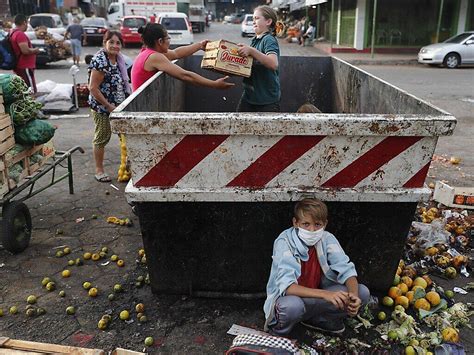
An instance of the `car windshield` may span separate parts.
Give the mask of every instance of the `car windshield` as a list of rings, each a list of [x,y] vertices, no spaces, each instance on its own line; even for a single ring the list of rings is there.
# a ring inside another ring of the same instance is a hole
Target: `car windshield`
[[[252,23],[253,21],[253,16],[247,16],[245,19],[246,22],[248,23]]]
[[[125,18],[123,22],[123,27],[134,28],[138,28],[146,25],[146,20],[141,18]]]
[[[86,26],[92,26],[105,27],[105,23],[104,19],[98,18],[84,18],[86,19],[82,20],[81,25]]]
[[[463,33],[456,36],[450,38],[445,41],[444,43],[460,43],[473,34],[471,33]]]
[[[180,31],[184,31],[188,29],[187,26],[186,22],[184,18],[170,18],[166,17],[168,18],[163,18],[161,23],[163,24],[168,31],[171,31],[175,30]]]
[[[34,16],[30,17],[30,25],[34,28],[38,27],[39,26],[45,26],[49,28],[51,28],[55,27],[53,18],[49,16]]]

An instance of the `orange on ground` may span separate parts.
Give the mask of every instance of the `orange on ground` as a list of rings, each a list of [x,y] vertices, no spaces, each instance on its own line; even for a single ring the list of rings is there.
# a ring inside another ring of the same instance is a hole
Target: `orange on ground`
[[[424,298],[419,298],[421,299],[416,300],[414,306],[414,308],[418,310],[421,309],[428,311],[429,311],[431,307],[429,302]]]
[[[398,275],[400,275],[402,272],[402,268],[398,267],[396,273]]]
[[[404,295],[408,292],[409,288],[408,287],[405,283],[399,283],[397,287],[401,290],[403,295]]]
[[[427,287],[431,286],[433,282],[432,282],[431,278],[427,275],[423,275],[422,277],[427,283]]]
[[[402,290],[399,288],[395,286],[393,286],[389,289],[388,296],[392,298],[392,299],[396,299],[397,297],[402,295]]]
[[[424,290],[428,286],[427,281],[421,277],[417,277],[413,282],[413,285],[416,286],[421,286]]]
[[[408,299],[410,304],[413,304],[414,302],[414,291],[408,291],[406,295],[406,296]]]
[[[437,306],[440,302],[441,301],[440,296],[437,292],[433,291],[431,291],[426,294],[425,298],[430,302],[431,306]]]
[[[413,284],[413,280],[408,276],[404,276],[401,278],[401,282],[407,285],[408,288],[411,288]]]
[[[405,296],[398,296],[395,300],[395,304],[397,305],[401,305],[404,309],[408,309],[409,305],[409,299]]]

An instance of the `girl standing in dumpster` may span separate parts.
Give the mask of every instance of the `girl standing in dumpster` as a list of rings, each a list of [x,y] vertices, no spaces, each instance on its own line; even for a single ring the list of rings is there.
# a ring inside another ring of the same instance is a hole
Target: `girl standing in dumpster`
[[[90,95],[89,96],[89,101],[95,125],[95,131],[93,143],[93,153],[95,161],[96,170],[95,179],[100,182],[111,182],[110,176],[105,173],[103,164],[105,152],[105,147],[110,140],[111,136],[111,129],[109,115],[118,105],[122,103],[131,92],[127,70],[124,58],[120,52],[123,42],[120,32],[116,31],[109,31],[104,34],[103,45],[105,46],[97,52],[92,59],[89,65],[89,71],[90,75],[89,84]]]
[[[280,112],[280,101],[279,60],[280,52],[278,42],[276,38],[277,14],[272,8],[266,5],[256,7],[253,16],[253,26],[256,35],[252,40],[250,46],[239,44],[239,55],[244,56],[250,56],[254,58],[251,76],[243,80],[244,91],[237,108],[237,112]]]
[[[356,316],[361,306],[368,303],[370,296],[368,288],[357,281],[357,273],[354,265],[341,247],[335,236],[325,230],[328,213],[326,205],[319,200],[307,198],[297,203],[294,208],[293,227],[283,231],[274,243],[271,271],[267,287],[267,297],[264,307],[266,320],[265,329],[276,335],[287,335],[298,322],[311,328],[335,334],[344,332],[345,328],[343,318]]]
[[[235,85],[225,81],[228,76],[214,80],[207,79],[193,72],[186,70],[170,61],[189,56],[201,49],[204,50],[208,40],[203,41],[190,45],[180,47],[174,50],[169,50],[170,42],[171,39],[166,30],[161,24],[149,23],[139,28],[138,32],[141,34],[142,40],[145,45],[140,53],[135,60],[131,74],[132,87],[135,92],[141,85],[159,71],[162,71],[173,77],[193,84],[219,89],[227,89]]]

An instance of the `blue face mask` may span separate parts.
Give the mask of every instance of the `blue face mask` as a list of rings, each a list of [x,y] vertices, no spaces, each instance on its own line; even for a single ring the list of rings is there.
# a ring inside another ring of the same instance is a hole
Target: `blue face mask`
[[[299,227],[298,230],[298,235],[301,240],[308,246],[313,246],[321,240],[323,236],[324,231],[324,227],[316,231],[309,231]]]

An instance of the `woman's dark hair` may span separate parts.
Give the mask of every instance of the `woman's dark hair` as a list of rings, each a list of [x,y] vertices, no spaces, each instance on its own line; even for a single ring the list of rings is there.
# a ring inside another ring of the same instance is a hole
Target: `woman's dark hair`
[[[103,38],[103,42],[104,44],[114,36],[117,36],[123,47],[123,39],[121,33],[118,31],[113,30],[109,30],[104,34]]]
[[[148,23],[144,26],[141,26],[138,31],[141,35],[142,40],[146,46],[150,48],[154,48],[157,40],[165,38],[167,33],[166,29],[160,24],[152,23]]]

